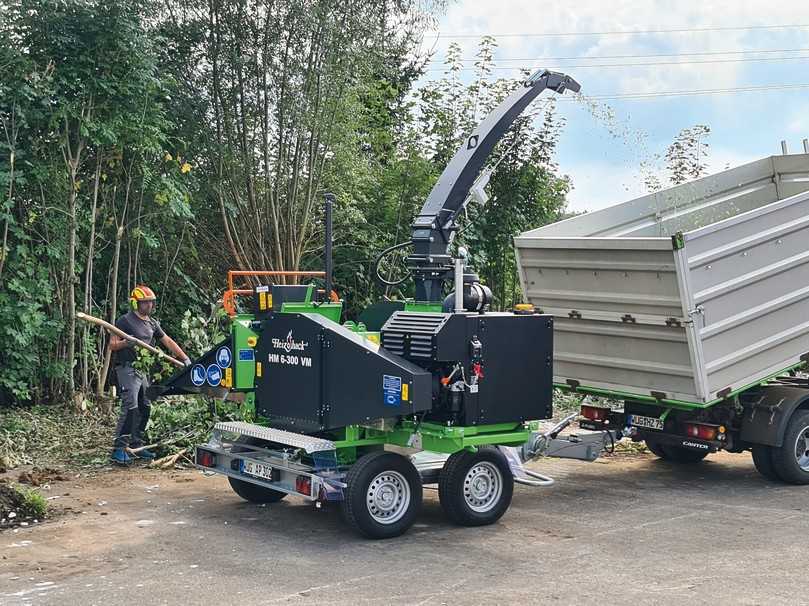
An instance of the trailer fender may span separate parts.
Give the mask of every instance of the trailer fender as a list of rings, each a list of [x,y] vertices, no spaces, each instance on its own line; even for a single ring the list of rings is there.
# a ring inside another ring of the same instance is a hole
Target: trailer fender
[[[762,388],[744,404],[745,408],[742,422],[741,439],[747,443],[760,444],[776,447],[782,446],[786,427],[794,411],[803,408],[809,408],[809,390],[803,387],[782,385],[769,385]]]

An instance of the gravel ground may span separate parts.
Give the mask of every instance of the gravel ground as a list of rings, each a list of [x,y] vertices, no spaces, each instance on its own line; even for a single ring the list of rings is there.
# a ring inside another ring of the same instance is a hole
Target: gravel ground
[[[50,483],[43,491],[63,513],[45,524],[0,532],[0,604],[352,604],[683,604],[809,604],[806,574],[809,488],[772,484],[757,476],[748,455],[719,454],[692,468],[677,467],[645,455],[613,457],[590,464],[563,460],[539,461],[531,467],[558,478],[556,486],[540,489],[517,486],[511,509],[497,525],[483,528],[458,528],[445,521],[434,490],[425,490],[424,507],[416,525],[401,539],[368,542],[351,534],[336,510],[319,510],[294,499],[261,508],[241,501],[221,477],[204,477],[197,471],[158,472],[142,469],[119,470]]]

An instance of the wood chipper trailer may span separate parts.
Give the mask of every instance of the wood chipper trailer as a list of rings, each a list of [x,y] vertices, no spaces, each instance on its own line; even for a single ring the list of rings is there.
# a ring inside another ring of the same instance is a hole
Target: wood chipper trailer
[[[562,74],[540,70],[506,98],[465,141],[442,174],[412,226],[411,239],[383,251],[376,263],[393,250],[412,247],[406,263],[415,283],[415,301],[383,301],[371,306],[354,322],[341,323],[342,303],[331,295],[331,200],[326,197],[326,284],[321,298],[312,286],[272,285],[252,289],[253,311],[234,315],[230,337],[158,388],[163,394],[208,393],[219,397],[241,392],[255,407],[257,423],[218,422],[209,441],[196,449],[196,464],[204,470],[227,476],[235,492],[249,502],[272,503],[292,494],[314,502],[340,502],[347,522],[360,533],[371,538],[396,537],[413,524],[421,504],[423,483],[437,483],[440,503],[450,519],[465,526],[489,524],[499,519],[510,505],[514,482],[547,487],[553,480],[522,467],[525,461],[541,455],[593,460],[616,435],[610,428],[582,435],[559,435],[572,417],[543,432],[538,421],[552,417],[553,317],[522,309],[509,314],[488,312],[492,294],[465,265],[462,250],[452,254],[450,245],[477,179],[497,141],[531,101],[545,89],[579,91],[579,84]],[[226,300],[232,303],[234,288],[232,282]]]
[[[696,463],[717,450],[736,452],[751,450],[757,469],[768,478],[796,484],[809,484],[809,382],[798,372],[809,359],[809,154],[770,157],[602,210],[581,215],[522,234],[515,239],[521,284],[526,297],[538,310],[554,317],[554,382],[558,388],[622,401],[622,408],[583,405],[580,426],[592,429],[609,427],[646,444],[658,457],[684,463]]]

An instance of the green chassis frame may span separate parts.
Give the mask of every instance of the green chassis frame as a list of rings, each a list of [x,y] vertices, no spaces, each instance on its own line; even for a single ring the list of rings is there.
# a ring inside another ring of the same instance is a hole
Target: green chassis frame
[[[522,446],[539,427],[539,421],[531,421],[523,423],[507,423],[477,426],[448,426],[427,422],[418,422],[404,418],[388,431],[366,426],[351,425],[329,433],[328,437],[334,441],[338,465],[348,465],[354,463],[361,454],[363,449],[371,449],[389,445],[446,454],[451,454],[464,450],[475,451],[478,447],[490,445],[513,446]],[[259,419],[260,424],[266,423],[266,419]]]

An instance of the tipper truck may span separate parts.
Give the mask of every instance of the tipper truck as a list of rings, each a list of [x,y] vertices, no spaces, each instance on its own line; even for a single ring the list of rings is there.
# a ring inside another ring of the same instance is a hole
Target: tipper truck
[[[756,467],[766,477],[796,484],[809,484],[809,382],[799,371],[809,359],[809,154],[772,156],[598,211],[583,214],[521,234],[515,239],[520,281],[526,298],[541,312],[554,317],[554,383],[559,389],[616,400],[620,406],[606,406],[600,398],[582,405],[580,425],[588,429],[617,428],[622,435],[644,442],[655,455],[675,462],[696,463],[717,450],[736,452],[751,450]]]

